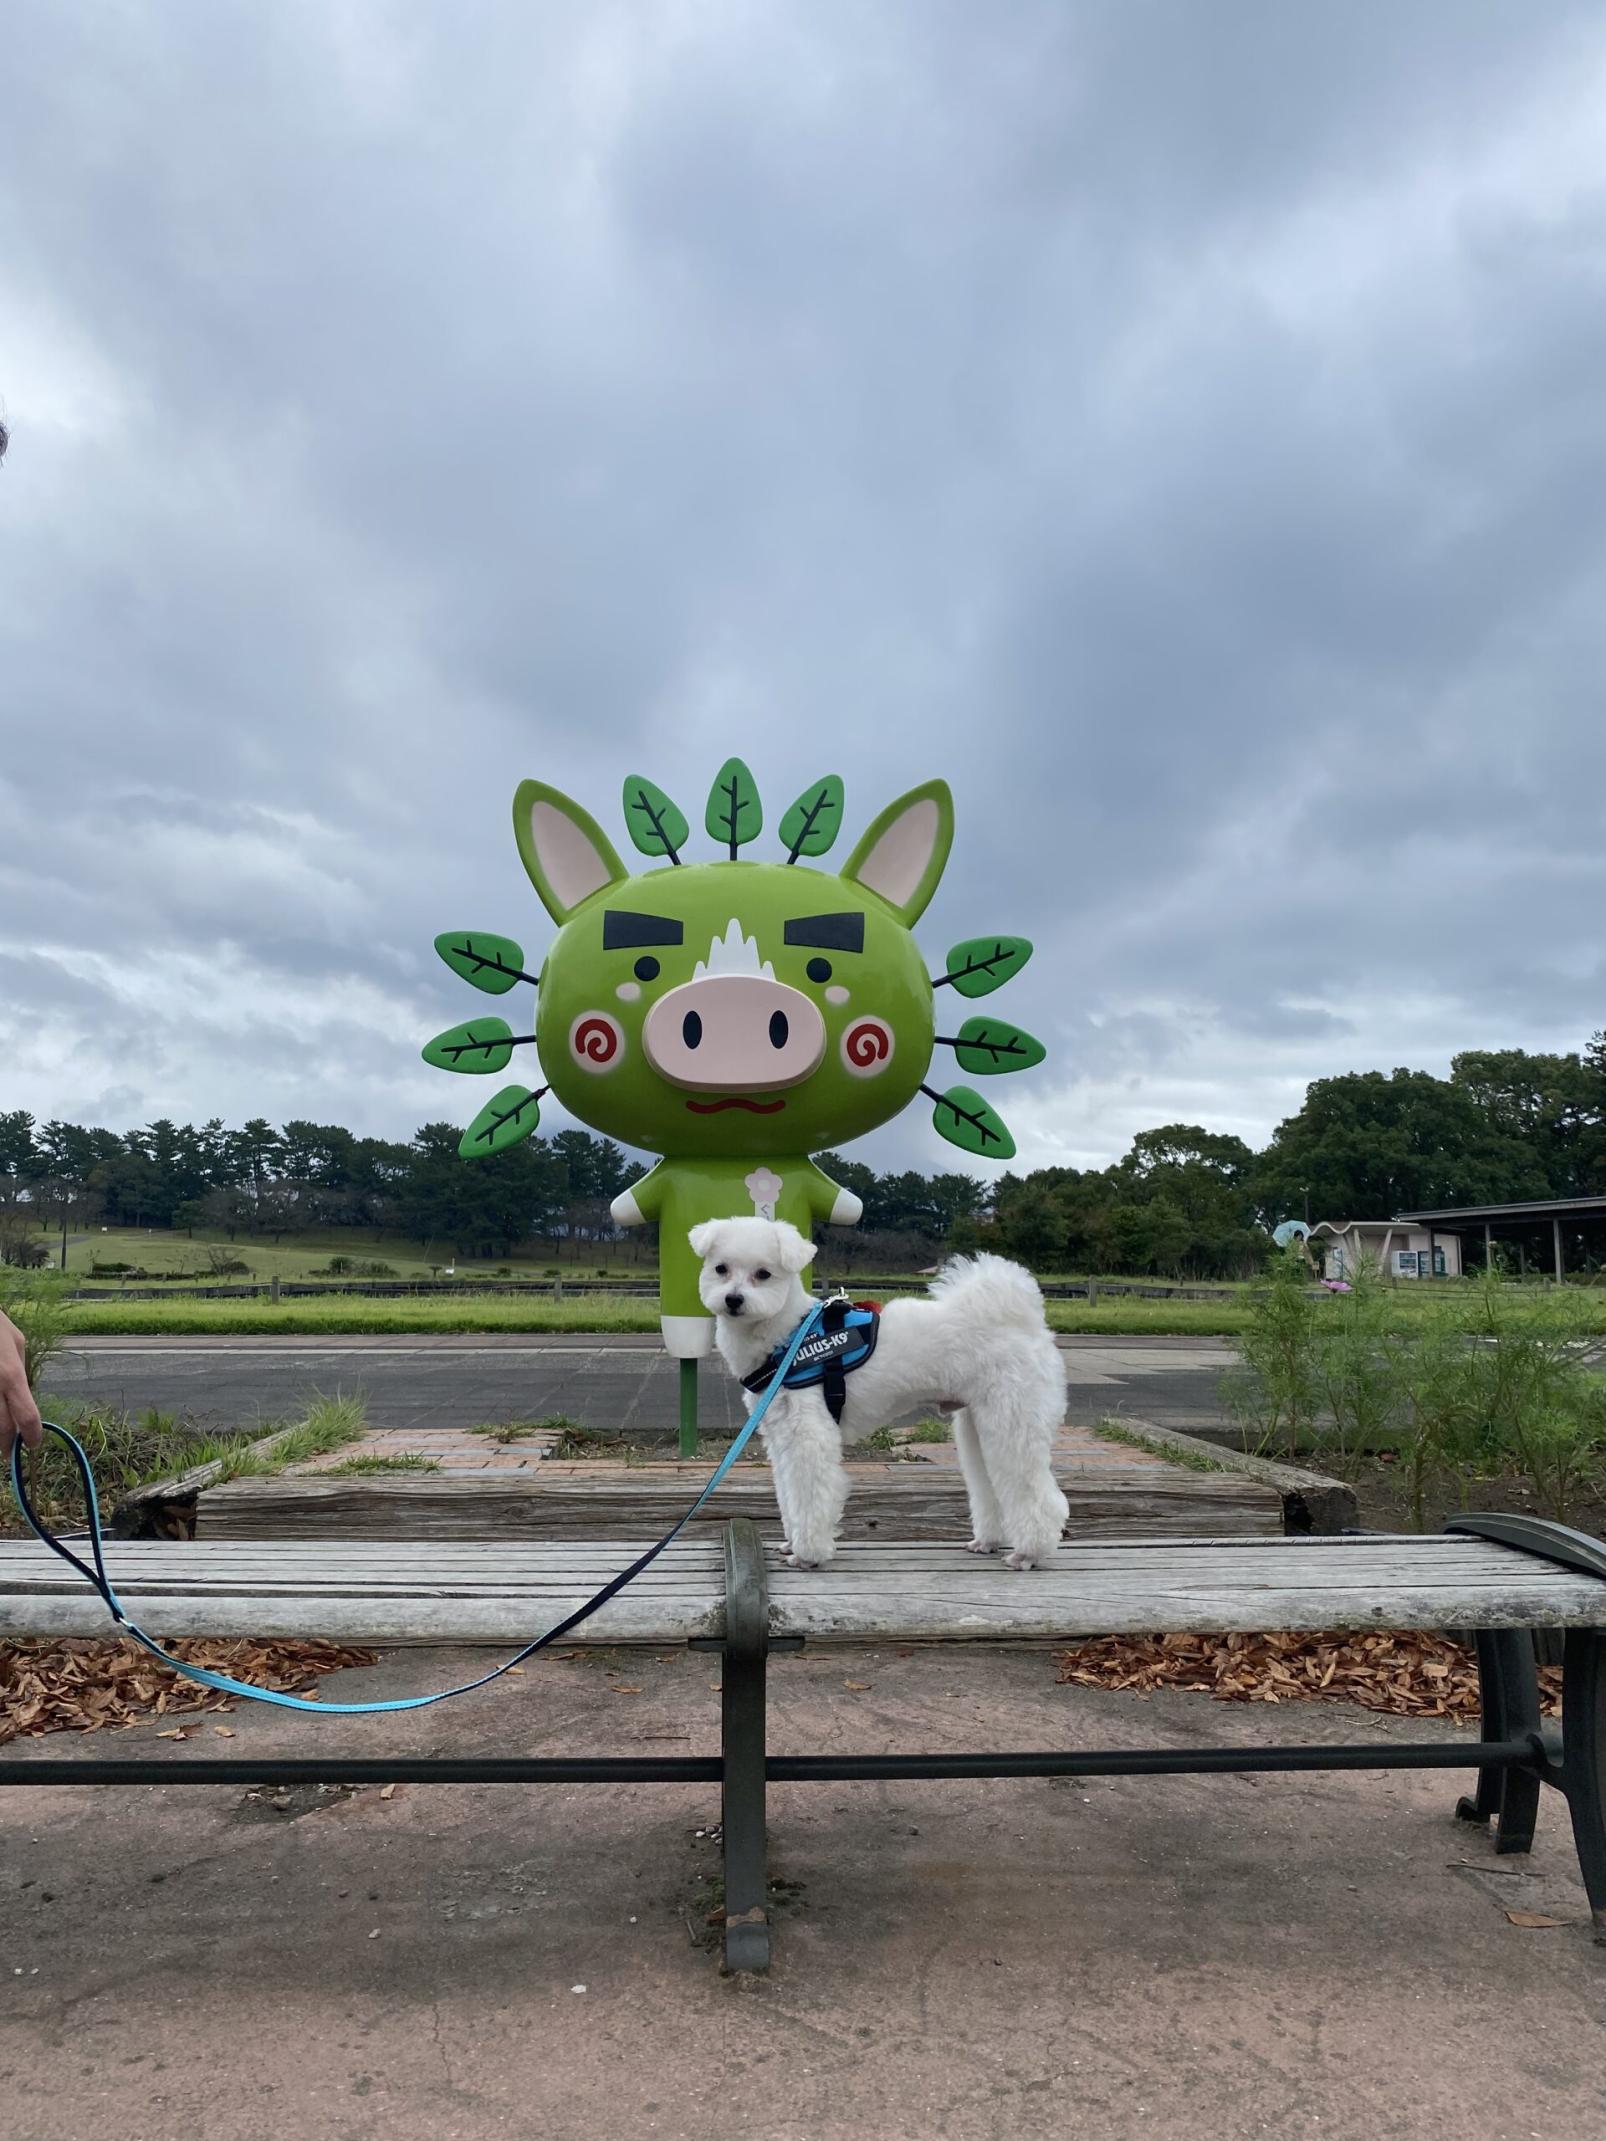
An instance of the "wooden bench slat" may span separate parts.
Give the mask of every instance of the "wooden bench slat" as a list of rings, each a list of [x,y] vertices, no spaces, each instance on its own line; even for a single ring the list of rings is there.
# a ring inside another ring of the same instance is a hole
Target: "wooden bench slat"
[[[1061,1549],[1052,1568],[1023,1574],[944,1545],[847,1542],[829,1571],[791,1571],[769,1555],[772,1632],[847,1640],[1068,1638],[1080,1634],[1259,1631],[1268,1629],[1594,1626],[1606,1622],[1606,1583],[1492,1542],[1453,1535],[1071,1543]],[[563,1617],[634,1557],[639,1542],[487,1542],[446,1546],[344,1540],[202,1546],[183,1542],[121,1542],[108,1549],[108,1569],[141,1618],[156,1635],[318,1635],[375,1642],[482,1641],[517,1645]],[[566,1642],[666,1642],[723,1632],[723,1567],[717,1540],[678,1540],[655,1565]],[[0,1542],[0,1633],[106,1635],[111,1626],[99,1602],[76,1575],[34,1542]]]

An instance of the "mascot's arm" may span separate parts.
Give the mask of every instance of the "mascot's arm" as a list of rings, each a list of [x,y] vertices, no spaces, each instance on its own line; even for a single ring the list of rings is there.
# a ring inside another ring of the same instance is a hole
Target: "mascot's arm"
[[[861,1217],[863,1210],[862,1200],[850,1191],[837,1185],[821,1170],[810,1161],[809,1195],[813,1215],[818,1222],[831,1225],[855,1225]]]
[[[660,1161],[645,1175],[615,1198],[609,1208],[615,1224],[628,1227],[656,1221],[660,1215],[665,1191],[665,1165]]]

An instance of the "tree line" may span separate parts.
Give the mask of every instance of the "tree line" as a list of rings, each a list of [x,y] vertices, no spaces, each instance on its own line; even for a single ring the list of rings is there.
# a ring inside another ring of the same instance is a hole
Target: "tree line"
[[[617,1145],[577,1129],[531,1140],[487,1159],[466,1163],[459,1154],[460,1127],[446,1123],[424,1124],[408,1142],[361,1137],[344,1127],[296,1120],[277,1127],[260,1117],[234,1129],[215,1118],[197,1127],[164,1119],[127,1133],[34,1119],[23,1110],[0,1114],[0,1214],[0,1250],[29,1222],[45,1228],[103,1225],[219,1232],[230,1241],[345,1228],[394,1234],[468,1254],[507,1254],[530,1240],[588,1242],[613,1234],[609,1203],[638,1169]]]
[[[1454,1057],[1448,1079],[1408,1068],[1337,1075],[1312,1082],[1299,1112],[1283,1121],[1259,1153],[1235,1136],[1180,1123],[1140,1133],[1124,1159],[1103,1170],[1045,1169],[994,1184],[991,1220],[977,1235],[1030,1262],[1062,1269],[1198,1277],[1245,1277],[1264,1266],[1271,1228],[1285,1220],[1387,1219],[1408,1210],[1606,1194],[1606,1035],[1598,1032],[1582,1052],[1469,1051]]]
[[[1244,1276],[1264,1265],[1271,1227],[1284,1219],[1386,1219],[1405,1209],[1606,1193],[1606,1033],[1577,1054],[1476,1051],[1456,1056],[1447,1079],[1405,1068],[1320,1078],[1259,1153],[1236,1136],[1182,1123],[1141,1132],[1124,1158],[1104,1169],[1045,1168],[987,1183],[960,1173],[881,1172],[835,1153],[819,1156],[827,1172],[864,1201],[861,1225],[831,1232],[831,1261],[837,1268],[884,1269],[923,1263],[948,1248],[993,1246],[1045,1269],[1205,1277]],[[157,1121],[129,1133],[36,1119],[21,1110],[0,1114],[0,1256],[47,1228],[93,1224],[203,1230],[235,1239],[347,1228],[438,1244],[462,1256],[504,1256],[531,1242],[590,1244],[615,1236],[607,1207],[641,1164],[610,1141],[572,1128],[469,1164],[458,1157],[458,1126],[431,1122],[405,1142],[365,1138],[339,1125]]]

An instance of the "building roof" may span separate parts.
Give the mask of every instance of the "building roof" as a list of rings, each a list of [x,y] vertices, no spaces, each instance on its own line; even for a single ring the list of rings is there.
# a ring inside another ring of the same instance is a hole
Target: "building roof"
[[[1493,1224],[1543,1219],[1606,1218],[1606,1195],[1576,1198],[1457,1207],[1397,1214],[1394,1224],[1443,1225],[1448,1232],[1458,1224]]]

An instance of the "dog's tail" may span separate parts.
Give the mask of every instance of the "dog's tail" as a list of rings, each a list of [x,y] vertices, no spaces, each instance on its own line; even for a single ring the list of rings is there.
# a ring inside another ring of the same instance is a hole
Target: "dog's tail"
[[[1045,1316],[1043,1297],[1035,1278],[1021,1265],[989,1253],[951,1259],[935,1276],[928,1291],[933,1299],[948,1300],[961,1296],[990,1322],[998,1325],[1042,1330]]]

